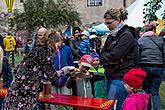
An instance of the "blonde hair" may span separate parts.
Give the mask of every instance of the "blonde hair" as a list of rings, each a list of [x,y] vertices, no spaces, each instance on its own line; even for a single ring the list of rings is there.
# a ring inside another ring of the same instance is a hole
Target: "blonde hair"
[[[115,9],[117,8],[112,8],[106,11],[104,15],[104,18],[114,19],[119,20],[117,19],[122,20],[126,20],[127,18],[128,13],[126,9],[122,7],[123,8]]]

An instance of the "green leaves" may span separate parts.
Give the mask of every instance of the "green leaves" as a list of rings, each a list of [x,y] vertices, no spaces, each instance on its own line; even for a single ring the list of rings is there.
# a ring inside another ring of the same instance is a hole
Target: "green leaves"
[[[24,10],[25,11],[21,12],[17,10],[16,12],[15,10],[14,16],[16,25],[18,29],[21,29],[26,27],[28,30],[33,31],[36,27],[40,26],[51,27],[55,27],[59,25],[69,25],[74,26],[80,24],[81,24],[80,17],[79,19],[79,14],[75,9],[73,4],[71,4],[71,0],[56,0],[56,2],[53,1],[55,0],[26,0],[24,4]]]
[[[144,18],[144,22],[150,21],[149,22],[157,19],[154,18],[156,18],[156,14],[155,16],[157,10],[159,10],[159,8],[160,10],[162,3],[163,5],[162,0],[151,0],[145,4],[144,5],[145,9],[144,7],[143,12],[145,14]]]

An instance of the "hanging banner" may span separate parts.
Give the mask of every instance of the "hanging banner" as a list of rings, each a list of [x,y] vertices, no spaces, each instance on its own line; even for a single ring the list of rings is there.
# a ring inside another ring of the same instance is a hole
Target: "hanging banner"
[[[12,10],[13,4],[15,0],[3,0],[5,1],[7,13],[10,14],[12,13]]]

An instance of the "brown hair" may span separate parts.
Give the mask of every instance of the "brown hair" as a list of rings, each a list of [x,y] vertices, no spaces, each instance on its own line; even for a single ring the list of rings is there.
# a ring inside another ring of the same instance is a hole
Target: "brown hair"
[[[60,28],[56,27],[55,30],[56,31],[60,33],[62,36],[62,30]]]
[[[127,18],[127,16],[128,14],[126,9],[122,7],[123,8],[115,9],[117,8],[112,8],[106,11],[104,15],[104,18],[114,19],[118,20],[116,19],[122,20],[126,20]]]
[[[54,53],[56,50],[56,48],[54,44],[58,42],[63,40],[63,38],[61,34],[56,32],[54,29],[49,29],[46,34],[46,36],[45,34],[47,41],[47,43],[53,50]]]

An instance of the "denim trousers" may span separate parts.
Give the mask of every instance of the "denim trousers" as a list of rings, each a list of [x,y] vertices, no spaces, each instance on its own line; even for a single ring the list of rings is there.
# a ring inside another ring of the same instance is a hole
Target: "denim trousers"
[[[165,71],[164,71],[165,69],[164,68],[156,67],[143,67],[144,70],[147,74],[146,78],[143,82],[143,85],[142,86],[145,92],[149,94],[150,94],[151,98],[149,99],[148,106],[148,110],[151,110],[152,108],[151,104],[152,106],[153,104],[153,109],[156,110],[161,110],[160,102],[160,98],[159,91],[160,85],[165,75]]]
[[[8,62],[8,60],[4,60],[6,61],[3,61],[2,70],[2,72],[1,72],[3,76],[3,87],[8,88],[9,88],[13,80],[13,77],[12,72],[10,66]]]
[[[5,52],[9,62],[13,68],[15,66],[14,53],[14,51],[7,51]],[[10,58],[11,56],[11,60],[10,62]],[[10,54],[10,52],[11,52],[11,53]]]
[[[116,108],[116,110],[122,110],[122,107],[125,99],[128,95],[128,94],[124,86],[124,82],[121,80],[113,80],[107,79],[106,82],[106,95],[109,100],[113,100],[115,97],[117,101]],[[114,106],[113,108],[110,109],[113,110],[114,110]]]

